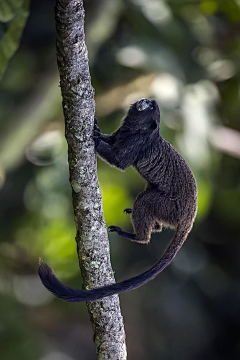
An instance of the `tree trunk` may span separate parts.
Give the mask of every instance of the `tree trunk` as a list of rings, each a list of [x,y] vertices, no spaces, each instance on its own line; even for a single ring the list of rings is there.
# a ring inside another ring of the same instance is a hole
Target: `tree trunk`
[[[94,90],[91,85],[91,80],[89,70],[87,49],[85,44],[84,25],[84,15],[83,0],[58,0],[56,7],[57,51],[57,58],[59,71],[65,121],[65,133],[68,146],[68,153],[70,180],[72,191],[74,213],[77,232],[76,237],[78,257],[83,279],[83,286],[86,290],[106,285],[115,282],[113,272],[111,267],[108,236],[103,214],[101,194],[98,181],[94,143],[92,139],[95,107]],[[101,300],[87,303],[88,309],[94,332],[94,339],[99,359],[126,359],[125,333],[118,296],[114,295]]]

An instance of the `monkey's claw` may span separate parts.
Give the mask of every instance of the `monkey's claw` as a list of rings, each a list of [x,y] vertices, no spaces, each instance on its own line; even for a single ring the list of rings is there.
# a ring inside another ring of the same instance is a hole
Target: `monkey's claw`
[[[125,212],[127,214],[131,214],[132,213],[132,209],[130,208],[126,208],[126,210],[125,208],[123,212]]]
[[[94,133],[102,134],[101,133],[101,132],[100,128],[96,125],[94,127]]]
[[[94,136],[96,135],[92,136],[93,141],[94,139],[95,144],[95,148],[97,148],[99,146],[100,140],[100,136]]]
[[[94,127],[94,136],[99,136],[100,138],[101,133],[100,129],[95,129]]]
[[[94,118],[94,131],[99,132],[97,133],[101,133],[101,131],[97,124],[98,122],[97,118]]]
[[[108,228],[109,232],[117,232],[117,233],[121,230],[120,227],[116,226],[109,226]]]

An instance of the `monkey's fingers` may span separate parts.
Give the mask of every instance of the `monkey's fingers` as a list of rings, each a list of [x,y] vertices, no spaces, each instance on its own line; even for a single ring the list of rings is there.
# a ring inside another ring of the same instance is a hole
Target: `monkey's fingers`
[[[97,122],[94,122],[94,126],[95,128],[99,128]]]
[[[101,135],[101,131],[98,127],[98,129],[94,128],[94,135],[96,136],[100,136]]]
[[[100,128],[96,125],[94,125],[94,132],[100,133],[99,134],[100,136],[101,132]]]
[[[101,131],[97,124],[98,124],[98,121],[96,117],[94,119],[94,129],[99,131],[100,133]]]
[[[92,136],[93,141],[94,139],[95,144],[95,148],[97,148],[99,145],[100,141],[100,137],[98,136]]]

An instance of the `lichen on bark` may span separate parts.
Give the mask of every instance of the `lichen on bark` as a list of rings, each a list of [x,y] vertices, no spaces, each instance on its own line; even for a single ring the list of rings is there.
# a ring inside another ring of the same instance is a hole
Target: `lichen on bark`
[[[57,59],[60,76],[60,83],[65,121],[65,132],[68,148],[69,171],[71,184],[75,222],[77,230],[76,239],[78,256],[83,279],[83,286],[86,290],[115,282],[110,260],[109,244],[107,230],[103,215],[102,198],[98,182],[95,150],[92,138],[95,108],[94,93],[91,83],[88,60],[88,54],[85,42],[84,25],[84,12],[83,1],[77,0],[58,0],[55,8],[57,37]],[[114,295],[101,300],[87,303],[88,309],[94,332],[94,339],[99,359],[108,359],[121,360],[126,359],[125,333],[118,296]]]

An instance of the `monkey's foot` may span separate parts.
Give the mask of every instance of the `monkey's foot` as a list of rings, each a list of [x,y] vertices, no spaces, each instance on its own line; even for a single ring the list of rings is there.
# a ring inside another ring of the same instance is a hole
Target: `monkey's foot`
[[[122,232],[121,228],[117,226],[109,226],[108,228],[109,232],[117,232],[118,234]]]
[[[137,241],[136,239],[136,235],[134,234],[123,231],[120,227],[116,226],[109,226],[108,228],[110,233],[111,232],[117,232],[120,237],[121,235],[121,237],[129,239],[133,241]]]
[[[126,208],[126,210],[125,208],[123,212],[125,212],[127,214],[131,214],[132,213],[132,209],[130,208]]]

